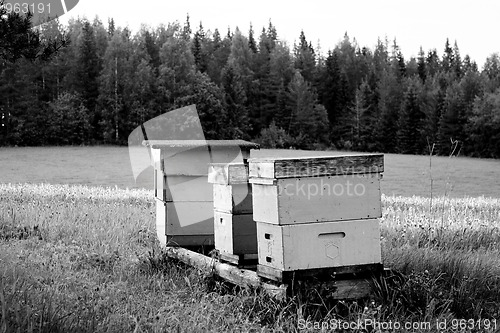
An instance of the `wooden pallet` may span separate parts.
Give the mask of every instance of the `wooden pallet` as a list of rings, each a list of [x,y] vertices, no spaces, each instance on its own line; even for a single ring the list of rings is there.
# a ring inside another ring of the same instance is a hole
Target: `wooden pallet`
[[[302,292],[306,289],[318,290],[319,289],[328,291],[328,297],[335,299],[350,300],[359,299],[367,297],[371,294],[372,288],[371,279],[383,273],[384,269],[382,264],[367,264],[365,265],[359,265],[339,267],[302,270],[292,271],[282,271],[269,267],[261,265],[257,265],[257,273],[260,277],[274,281],[288,286],[287,293],[294,294]]]
[[[283,300],[288,296],[293,295],[300,286],[306,284],[313,288],[320,285],[323,290],[331,290],[329,297],[336,299],[356,299],[367,297],[371,292],[371,279],[378,274],[383,274],[384,270],[382,264],[364,265],[359,265],[355,267],[341,267],[329,269],[318,269],[289,272],[276,272],[266,271],[270,278],[263,277],[263,268],[258,264],[259,275],[255,269],[248,269],[224,262],[224,259],[219,259],[215,256],[209,256],[180,247],[166,247],[165,251],[169,257],[174,258],[209,274],[214,273],[226,281],[241,287],[261,290],[278,300]],[[227,255],[225,259],[234,260],[234,259]],[[276,277],[281,275],[281,281]]]
[[[294,280],[299,279],[304,279],[313,277],[319,280],[329,280],[333,277],[361,277],[382,272],[383,268],[383,264],[368,264],[364,265],[357,265],[336,267],[289,271],[284,271],[263,265],[257,265],[257,274],[262,277],[266,278],[273,281],[285,283],[290,283]]]

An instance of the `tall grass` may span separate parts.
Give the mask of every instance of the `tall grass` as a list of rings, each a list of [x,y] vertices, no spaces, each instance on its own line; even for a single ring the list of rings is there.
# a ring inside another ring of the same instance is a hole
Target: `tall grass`
[[[434,197],[432,212],[427,198],[383,197],[384,214],[381,220],[383,256],[384,263],[398,272],[392,277],[374,280],[374,294],[370,299],[353,302],[333,302],[326,295],[314,290],[280,303],[254,291],[237,289],[211,276],[205,276],[194,269],[172,261],[160,250],[156,239],[153,191],[58,185],[0,185],[0,332],[192,332],[209,331],[224,332],[297,331],[301,320],[320,320],[324,322],[334,318],[352,321],[369,318],[377,320],[434,320],[438,318],[498,318],[500,305],[499,231],[500,203],[498,199],[476,198],[451,199]]]
[[[500,318],[500,199],[486,198],[453,198],[441,197],[433,199],[434,207],[430,210],[430,198],[412,197],[387,197],[383,196],[384,212],[381,222],[384,263],[406,275],[414,277],[421,282],[423,292],[427,291],[427,298],[416,311],[420,316],[429,310],[429,306],[440,304],[460,318]]]

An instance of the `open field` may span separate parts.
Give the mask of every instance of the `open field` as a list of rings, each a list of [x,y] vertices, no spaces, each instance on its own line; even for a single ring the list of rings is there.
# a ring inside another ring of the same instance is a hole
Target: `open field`
[[[463,159],[433,158],[432,176],[441,187],[434,190],[432,199],[424,197],[429,191],[428,157],[386,155],[383,188],[382,247],[384,264],[398,273],[389,280],[374,280],[374,293],[369,299],[353,302],[336,302],[323,293],[300,294],[282,303],[269,299],[257,291],[237,290],[211,276],[207,276],[166,258],[159,249],[155,228],[155,211],[148,169],[139,178],[139,184],[133,184],[126,147],[70,148],[1,148],[0,156],[0,333],[13,331],[34,332],[278,332],[315,331],[314,322],[327,326],[333,319],[349,322],[401,323],[401,332],[500,332],[500,286],[500,218],[499,161]],[[404,330],[405,323],[421,325],[420,329]],[[445,323],[446,330],[437,328],[436,323]],[[14,184],[18,182],[32,182],[37,184]],[[345,332],[367,332],[354,329]],[[139,186],[144,188],[124,189]]]
[[[494,332],[500,323],[492,321],[500,316],[500,227],[500,199],[472,198],[434,198],[431,208],[429,198],[383,196],[382,241],[384,263],[401,273],[395,279],[374,281],[375,292],[370,299],[358,302],[335,302],[322,293],[298,295],[284,303],[278,303],[255,291],[235,290],[215,279],[171,261],[163,256],[156,241],[152,192],[148,190],[126,190],[75,185],[3,185],[0,189],[0,332],[21,331],[46,332],[225,332],[298,331],[305,320],[326,322],[337,319],[351,322],[370,319],[379,322],[397,321],[403,323],[447,321],[450,328],[457,318],[482,319],[479,332]],[[425,332],[439,332],[434,328]]]
[[[122,188],[152,188],[152,168],[145,169],[139,176],[137,182],[134,181],[127,147],[43,147],[31,148],[0,148],[0,183],[27,183],[80,184],[95,186],[110,186]],[[500,160],[462,158],[432,157],[432,168],[429,168],[429,156],[421,156],[385,154],[385,170],[382,185],[382,192],[387,195],[417,196],[430,196],[430,178],[434,179],[432,191],[435,196],[445,195],[453,197],[473,196],[500,197]],[[261,150],[252,152],[252,157],[273,154],[296,156],[324,154],[319,152]],[[344,154],[341,152],[331,152],[337,154]]]

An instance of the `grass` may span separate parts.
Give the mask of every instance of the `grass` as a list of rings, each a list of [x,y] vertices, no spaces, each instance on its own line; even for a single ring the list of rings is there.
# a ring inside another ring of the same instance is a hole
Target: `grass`
[[[488,198],[433,198],[432,207],[428,198],[383,196],[382,241],[384,264],[397,272],[388,278],[374,280],[374,293],[370,299],[353,302],[335,302],[322,293],[301,294],[281,304],[255,291],[238,289],[167,258],[158,246],[155,228],[155,216],[152,191],[66,185],[28,184],[16,185],[0,184],[0,333],[13,331],[32,332],[253,332],[296,332],[304,320],[326,322],[332,319],[349,321],[364,320],[409,322],[463,319],[500,319],[500,248],[499,241],[500,200]]]

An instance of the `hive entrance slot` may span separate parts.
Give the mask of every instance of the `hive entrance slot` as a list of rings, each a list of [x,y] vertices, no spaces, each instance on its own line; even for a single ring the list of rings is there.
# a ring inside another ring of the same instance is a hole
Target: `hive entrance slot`
[[[332,233],[322,233],[318,235],[318,238],[321,239],[334,239],[345,238],[345,233],[343,232],[334,232]]]

